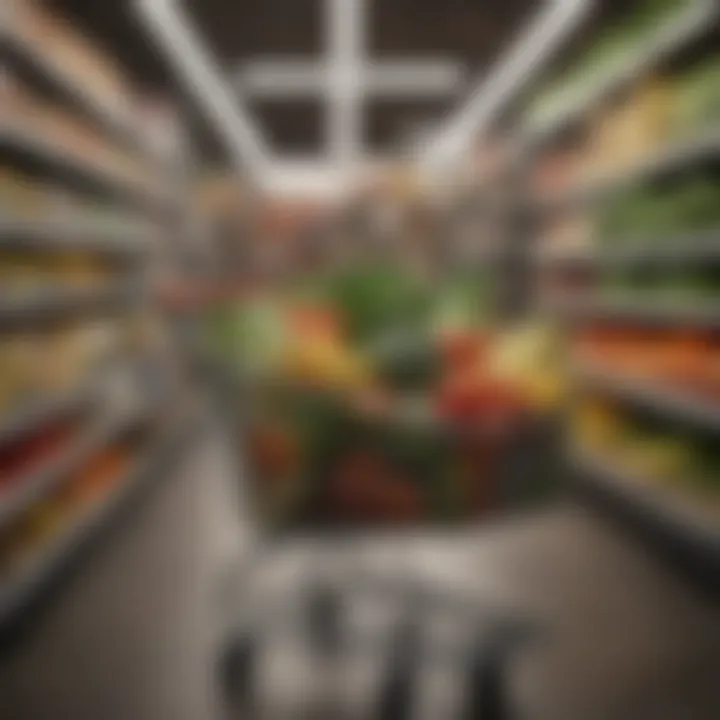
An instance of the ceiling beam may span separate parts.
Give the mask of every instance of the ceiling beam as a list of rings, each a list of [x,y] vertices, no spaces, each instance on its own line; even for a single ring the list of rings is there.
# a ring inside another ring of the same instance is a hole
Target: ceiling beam
[[[584,18],[595,0],[552,0],[542,9],[489,74],[478,82],[469,97],[423,145],[423,152],[419,159],[422,166],[429,167],[451,164],[458,161],[473,145],[476,139],[486,131],[502,109],[528,83]]]
[[[225,80],[220,68],[190,20],[181,9],[177,0],[135,0],[138,13],[157,41],[188,90],[205,112],[209,114],[221,139],[229,152],[232,161],[238,171],[245,173],[249,172],[261,186],[269,175],[272,163],[263,135],[251,118],[243,101]]]

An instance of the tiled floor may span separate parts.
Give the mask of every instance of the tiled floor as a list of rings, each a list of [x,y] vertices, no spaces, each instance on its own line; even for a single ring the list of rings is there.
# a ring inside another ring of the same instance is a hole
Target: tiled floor
[[[214,720],[222,715],[214,674],[217,647],[233,611],[241,558],[250,541],[241,531],[231,461],[217,434],[203,439],[174,476],[159,480],[139,505],[71,577],[16,650],[0,664],[0,717],[9,720]],[[369,551],[385,568],[406,567],[412,559],[432,572],[468,582],[485,598],[530,612],[547,622],[547,631],[526,656],[518,672],[518,686],[531,705],[530,720],[712,720],[720,716],[720,615],[604,524],[568,504],[535,516],[488,527],[449,550],[415,541],[393,551]]]

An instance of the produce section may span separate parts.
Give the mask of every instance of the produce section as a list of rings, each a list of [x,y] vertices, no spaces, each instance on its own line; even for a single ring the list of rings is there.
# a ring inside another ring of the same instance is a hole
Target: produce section
[[[579,65],[577,79],[566,82],[578,89],[574,99],[535,139],[530,176],[538,239],[535,254],[536,288],[539,305],[566,320],[566,345],[575,388],[571,419],[570,462],[584,497],[618,515],[629,528],[641,530],[655,547],[695,570],[702,584],[713,586],[720,533],[720,469],[716,452],[720,414],[717,377],[720,370],[720,236],[717,231],[720,190],[718,88],[717,19],[714,3],[647,3],[637,22],[626,23],[616,37],[602,37],[587,55],[587,68],[594,67],[603,91],[577,102],[588,77]],[[553,136],[552,122],[574,126],[562,138]],[[540,99],[531,118],[548,112],[552,101]],[[641,56],[645,41],[653,51]],[[622,62],[635,55],[630,67]]]
[[[576,422],[577,444],[582,451],[602,456],[610,456],[617,459],[619,469],[627,471],[641,482],[649,483],[656,480],[661,486],[696,489],[698,506],[703,507],[703,493],[707,493],[705,508],[709,516],[713,513],[713,504],[717,505],[718,457],[716,444],[701,434],[691,432],[683,434],[673,430],[672,421],[654,418],[646,410],[645,417],[636,410],[635,415],[617,401],[599,399],[591,397],[580,403]]]

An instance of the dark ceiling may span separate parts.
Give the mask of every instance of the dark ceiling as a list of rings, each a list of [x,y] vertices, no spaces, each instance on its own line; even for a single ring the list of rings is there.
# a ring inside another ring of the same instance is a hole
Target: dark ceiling
[[[541,4],[536,0],[376,0],[372,3],[367,36],[373,58],[424,56],[444,56],[458,60],[468,68],[470,78],[481,78],[510,39],[519,31]],[[223,66],[229,70],[239,62],[260,56],[306,55],[315,57],[324,50],[322,0],[187,0],[187,4]],[[131,0],[47,0],[50,4],[82,25],[124,64],[142,91],[167,93],[181,103],[197,143],[207,158],[222,159],[222,151],[202,115],[179,90],[160,53],[133,14]],[[300,100],[255,100],[249,105],[276,153],[319,153],[323,145],[324,106],[317,99]],[[366,140],[370,152],[380,152],[397,142],[404,132],[432,121],[451,109],[460,98],[440,100],[376,100],[366,103]]]

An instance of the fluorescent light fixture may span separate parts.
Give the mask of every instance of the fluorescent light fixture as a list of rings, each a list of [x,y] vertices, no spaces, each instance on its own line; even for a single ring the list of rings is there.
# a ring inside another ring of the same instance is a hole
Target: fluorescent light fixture
[[[458,62],[443,59],[425,58],[414,60],[384,60],[374,64],[367,59],[359,63],[355,71],[360,93],[364,96],[394,99],[426,97],[433,98],[456,94],[463,87],[465,78],[464,67]],[[234,75],[234,85],[247,96],[271,99],[285,99],[330,98],[333,92],[332,69],[327,62],[284,57],[280,58],[262,58],[243,63]]]
[[[172,0],[136,0],[136,5],[143,19],[159,42],[173,66],[203,109],[208,112],[228,150],[237,169],[242,172],[248,171],[261,185],[269,172],[271,164],[264,140],[260,131],[252,121],[242,101],[225,82],[216,62],[198,35],[190,20],[184,16],[177,3]]]
[[[456,94],[465,83],[465,69],[463,65],[455,61],[431,58],[419,58],[411,60],[386,60],[375,64],[366,59],[364,70],[368,92],[377,97],[386,97],[392,99],[427,97],[437,97]]]
[[[326,97],[330,91],[330,72],[326,62],[320,61],[309,61],[303,58],[263,58],[243,63],[234,75],[234,86],[247,95],[264,98],[287,99],[306,98],[316,96]]]
[[[276,196],[301,197],[312,199],[339,200],[347,198],[369,173],[394,167],[386,157],[364,156],[351,173],[329,160],[319,161],[315,158],[298,158],[276,162],[268,179],[267,190]]]
[[[592,5],[592,0],[553,0],[541,10],[539,14],[486,79],[481,81],[466,103],[454,113],[428,143],[420,159],[421,165],[429,167],[455,161],[472,146],[474,139],[485,131],[508,100],[513,97],[578,25]]]
[[[335,200],[341,199],[349,186],[349,175],[334,163],[314,160],[287,160],[275,163],[267,181],[268,191],[275,196],[286,196],[312,199]]]
[[[193,25],[179,7],[179,0],[135,0],[140,16],[149,27],[183,81],[213,123],[239,172],[249,174],[260,189],[275,192],[336,194],[352,180],[351,170],[368,167],[369,158],[362,156],[363,103],[367,96],[395,98],[442,96],[455,93],[464,82],[463,68],[458,63],[438,58],[371,61],[366,52],[365,37],[368,0],[324,0],[328,47],[326,57],[317,61],[266,58],[242,66],[236,79],[240,91],[230,85]],[[554,0],[509,51],[504,61],[480,84],[464,106],[433,137],[420,161],[430,165],[457,159],[494,118],[497,112],[573,29],[590,6],[592,0]],[[292,98],[322,96],[328,101],[327,125],[329,157],[319,162],[278,162],[270,153],[262,134],[251,118],[243,99],[247,95]]]
[[[346,167],[354,162],[359,152],[360,141],[363,136],[360,77],[359,68],[362,62],[367,7],[366,0],[325,0],[325,14],[331,89],[328,108],[328,138],[330,153],[337,163]]]

